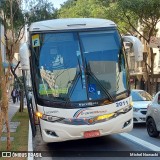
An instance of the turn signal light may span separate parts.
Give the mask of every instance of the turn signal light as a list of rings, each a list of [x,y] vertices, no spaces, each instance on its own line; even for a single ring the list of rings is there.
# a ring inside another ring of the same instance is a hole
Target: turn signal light
[[[36,112],[36,116],[40,118],[42,118],[43,114],[39,112]]]
[[[97,117],[96,120],[102,120],[107,119],[113,116],[115,114],[113,113],[109,114],[103,115]]]

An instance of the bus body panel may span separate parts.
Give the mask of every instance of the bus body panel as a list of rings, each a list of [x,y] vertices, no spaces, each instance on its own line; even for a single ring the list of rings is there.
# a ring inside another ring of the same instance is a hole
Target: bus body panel
[[[62,19],[50,20],[32,23],[29,29],[30,35],[30,43],[31,55],[30,59],[32,84],[34,88],[34,95],[32,99],[35,103],[32,102],[34,107],[34,112],[40,112],[41,116],[39,120],[43,140],[46,142],[56,142],[86,138],[85,133],[94,133],[89,138],[99,136],[103,136],[111,134],[131,131],[133,127],[133,110],[131,104],[129,81],[128,67],[126,59],[126,55],[123,44],[115,23],[109,20],[90,18],[72,18],[70,19]]]
[[[71,109],[66,109],[56,108],[56,106],[53,107],[55,108],[49,107],[45,107],[38,105],[38,110],[42,113],[48,115],[60,117],[67,118],[81,118],[94,117],[99,115],[103,115],[115,112],[122,109],[123,108],[129,106],[131,102],[131,98],[129,96],[128,98],[118,101],[115,103],[113,103],[106,105],[94,107],[79,108]]]
[[[116,27],[116,25],[113,21],[101,19],[91,18],[67,18],[65,19],[59,19],[43,21],[32,23],[29,29],[30,32],[35,31],[55,31],[53,30],[59,31],[63,30],[80,29],[98,28],[109,27]]]
[[[51,122],[41,119],[40,118],[40,123],[42,134],[43,140],[46,142],[54,142],[70,140],[79,139],[83,139],[84,137],[84,132],[97,130],[100,132],[100,136],[102,136],[116,133],[127,132],[131,131],[133,127],[133,122],[131,116],[132,118],[133,113],[132,108],[131,110],[124,114],[122,114],[114,118],[102,122],[84,125],[66,124],[64,124],[60,122]],[[38,106],[38,110],[47,115],[69,119],[79,119],[84,118],[90,120],[88,119],[94,118],[98,116],[101,116],[106,115],[111,113],[115,113],[120,110],[130,105],[131,100],[130,96],[129,98],[124,99],[115,103],[107,105],[95,107],[76,109],[64,109],[48,107]],[[124,128],[124,124],[128,121],[130,121],[130,123],[125,127]],[[50,135],[49,132],[52,132],[56,135]]]
[[[128,132],[132,130],[133,126],[133,121],[131,118],[133,114],[132,110],[130,111],[124,115],[122,115],[114,119],[104,122],[92,125],[83,125],[79,126],[73,125],[69,125],[58,123],[53,123],[42,120],[40,120],[43,141],[48,142],[56,142],[63,141],[80,139],[84,139],[84,135],[83,137],[84,132],[88,131],[92,131],[99,130],[100,132],[100,136],[103,136],[118,133],[124,132]],[[47,131],[51,131],[55,132],[57,136],[48,135],[46,132]],[[131,122],[127,127],[123,128],[124,123],[130,120],[131,120]]]

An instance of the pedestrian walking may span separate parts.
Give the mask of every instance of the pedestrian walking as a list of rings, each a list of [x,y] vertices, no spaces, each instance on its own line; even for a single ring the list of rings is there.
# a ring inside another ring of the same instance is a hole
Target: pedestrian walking
[[[19,102],[19,92],[16,88],[16,101]]]
[[[14,105],[16,102],[16,89],[14,88],[11,93],[12,98]]]

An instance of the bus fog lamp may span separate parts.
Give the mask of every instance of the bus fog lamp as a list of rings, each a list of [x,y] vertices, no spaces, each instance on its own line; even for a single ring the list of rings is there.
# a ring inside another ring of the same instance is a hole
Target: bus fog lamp
[[[130,120],[126,121],[123,126],[123,128],[127,127],[131,122],[131,118]]]
[[[53,136],[58,137],[57,135],[54,131],[46,130],[46,133],[49,135]]]

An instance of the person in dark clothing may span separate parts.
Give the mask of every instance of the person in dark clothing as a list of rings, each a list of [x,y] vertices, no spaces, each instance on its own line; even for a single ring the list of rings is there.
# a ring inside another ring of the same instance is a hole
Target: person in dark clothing
[[[145,81],[143,77],[143,75],[140,82],[140,89],[145,90]]]
[[[19,92],[16,88],[16,100],[18,103],[19,99]]]
[[[16,104],[16,89],[13,89],[11,93],[12,99],[14,104],[15,102]]]

